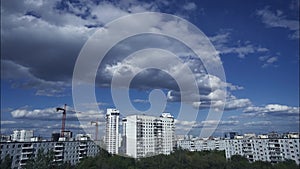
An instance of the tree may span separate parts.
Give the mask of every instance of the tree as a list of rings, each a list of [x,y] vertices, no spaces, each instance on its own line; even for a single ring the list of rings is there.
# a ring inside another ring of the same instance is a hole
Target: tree
[[[0,166],[1,169],[11,169],[12,159],[10,155],[8,154],[7,154],[4,159],[5,160],[1,160],[0,163],[1,163]]]
[[[54,153],[53,151],[49,151],[46,153],[45,154],[43,149],[39,149],[37,154],[36,158],[33,157],[27,161],[25,168],[26,169],[52,169],[56,168],[53,159],[54,161]]]
[[[259,161],[251,163],[245,157],[237,155],[232,156],[230,160],[226,160],[225,153],[224,151],[209,151],[191,152],[184,150],[179,149],[169,155],[162,155],[162,154],[150,157],[143,158],[137,159],[115,155],[110,155],[107,151],[103,150],[97,156],[93,157],[88,157],[84,159],[77,165],[76,164],[76,169],[141,169],[223,169],[286,169],[298,169],[299,167],[294,161],[290,160],[273,165],[269,162],[265,162]]]
[[[285,160],[287,161],[280,162],[274,165],[274,169],[299,169],[299,164],[298,166],[294,160]]]
[[[227,162],[226,169],[250,169],[251,167],[249,162],[247,158],[239,155],[233,155],[229,161]]]

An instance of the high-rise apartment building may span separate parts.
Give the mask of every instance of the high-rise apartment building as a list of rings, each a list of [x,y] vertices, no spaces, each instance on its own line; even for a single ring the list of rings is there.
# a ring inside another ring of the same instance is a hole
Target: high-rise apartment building
[[[160,154],[169,154],[173,151],[174,141],[174,118],[168,113],[164,113],[159,117],[150,116],[144,115],[134,115],[128,116],[123,119],[123,133],[125,148],[125,154],[134,158],[138,158],[150,156]]]
[[[106,149],[109,153],[114,154],[118,154],[119,150],[120,143],[119,128],[119,118],[120,112],[118,111],[120,110],[108,108],[110,109],[107,109],[106,118],[106,128],[105,141]]]

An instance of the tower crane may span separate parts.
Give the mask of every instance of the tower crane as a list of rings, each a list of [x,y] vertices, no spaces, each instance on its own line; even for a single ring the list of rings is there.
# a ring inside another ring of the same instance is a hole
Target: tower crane
[[[65,126],[66,116],[66,109],[67,105],[65,103],[64,108],[59,108],[61,107],[56,108],[56,111],[62,111],[63,114],[62,119],[62,124],[60,136],[63,137],[64,137]]]
[[[96,129],[95,130],[95,141],[99,140],[98,139],[98,126],[99,126],[98,122],[98,118],[97,117],[96,121],[91,121],[91,125],[95,124]]]

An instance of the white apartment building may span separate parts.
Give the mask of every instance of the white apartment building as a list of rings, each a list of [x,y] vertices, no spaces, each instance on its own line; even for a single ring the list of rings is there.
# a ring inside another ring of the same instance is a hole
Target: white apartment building
[[[214,150],[225,150],[225,140],[220,138],[190,138],[186,139],[181,139],[177,140],[177,148],[180,148],[185,149],[191,151],[197,151]]]
[[[12,141],[17,141],[22,142],[27,141],[31,141],[31,138],[33,138],[33,130],[14,130],[12,136]]]
[[[106,118],[106,126],[105,143],[106,149],[109,153],[114,154],[118,154],[120,145],[119,126],[119,118],[120,112],[118,111],[120,110],[108,108],[110,109],[107,109]]]
[[[258,137],[252,138],[241,137],[233,139],[229,139],[225,140],[225,154],[227,159],[231,158],[231,156],[235,155],[239,155],[244,156],[250,161],[266,161],[274,163],[288,159],[294,160],[298,164],[300,163],[299,150],[299,137],[289,138],[281,138],[279,137],[275,138],[271,138],[266,135],[259,135]]]
[[[169,154],[173,151],[174,141],[174,118],[168,113],[164,113],[159,117],[150,116],[144,115],[134,115],[128,116],[122,120],[123,122],[123,133],[125,149],[125,154],[131,157],[136,158],[140,158],[160,154]]]
[[[37,141],[25,142],[1,142],[0,156],[2,161],[8,154],[12,160],[12,169],[20,169],[26,166],[27,161],[32,157],[36,157],[39,150],[44,150],[44,154],[49,151],[54,151],[54,161],[58,163],[67,162],[71,163],[73,165],[77,164],[82,158],[89,156],[95,156],[100,151],[98,147],[94,142],[90,140],[90,138],[84,135],[82,135],[77,137],[76,141],[43,141],[35,142]]]

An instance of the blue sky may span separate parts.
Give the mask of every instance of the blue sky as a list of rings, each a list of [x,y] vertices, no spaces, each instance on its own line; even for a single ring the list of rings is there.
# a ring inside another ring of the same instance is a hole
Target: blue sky
[[[86,117],[80,125],[77,119],[72,99],[72,76],[76,60],[81,49],[86,41],[94,32],[115,19],[134,13],[153,11],[171,14],[184,18],[195,25],[208,37],[217,51],[222,62],[226,76],[227,100],[221,121],[214,135],[221,135],[225,132],[230,131],[264,133],[271,131],[285,132],[290,131],[299,131],[299,0],[253,1],[174,1],[81,1],[36,1],[26,0],[21,2],[13,0],[1,2],[1,133],[9,133],[14,129],[26,128],[35,130],[36,135],[49,136],[53,131],[58,132],[61,124],[61,114],[55,112],[55,107],[61,106],[66,103],[69,110],[66,127],[78,133],[82,132],[82,128],[93,131],[94,127],[89,124],[89,118],[99,118],[103,128],[104,122],[104,112],[106,108],[115,106],[111,97],[108,75],[101,70],[117,67],[117,62],[121,60],[121,55],[127,52],[123,47],[145,45],[143,37],[128,39],[117,46],[106,57],[105,63],[99,69],[96,82],[96,91],[97,103],[89,103],[99,105],[100,112],[89,111],[87,103],[85,114],[77,117]],[[154,80],[152,75],[156,71],[139,74],[132,84],[130,92],[131,101],[136,108],[145,111],[150,107],[148,96],[151,90],[158,88],[163,90],[167,96],[168,91],[176,89],[176,84],[168,75],[163,74]],[[209,109],[198,105],[194,101],[194,108],[200,108],[198,118],[191,122],[185,121],[177,121],[177,129],[179,133],[186,133],[193,124],[199,130],[205,124],[212,124],[216,122],[204,120]],[[180,102],[169,99],[165,110],[176,116],[179,110]],[[170,40],[157,37],[150,37],[154,41],[146,42],[151,46],[159,45],[166,46],[163,42]],[[197,67],[198,61],[188,60],[190,67]],[[220,94],[212,90],[207,93],[219,98]],[[210,99],[211,106],[216,106]],[[155,40],[163,41],[157,44]],[[175,42],[171,44],[176,46]]]

